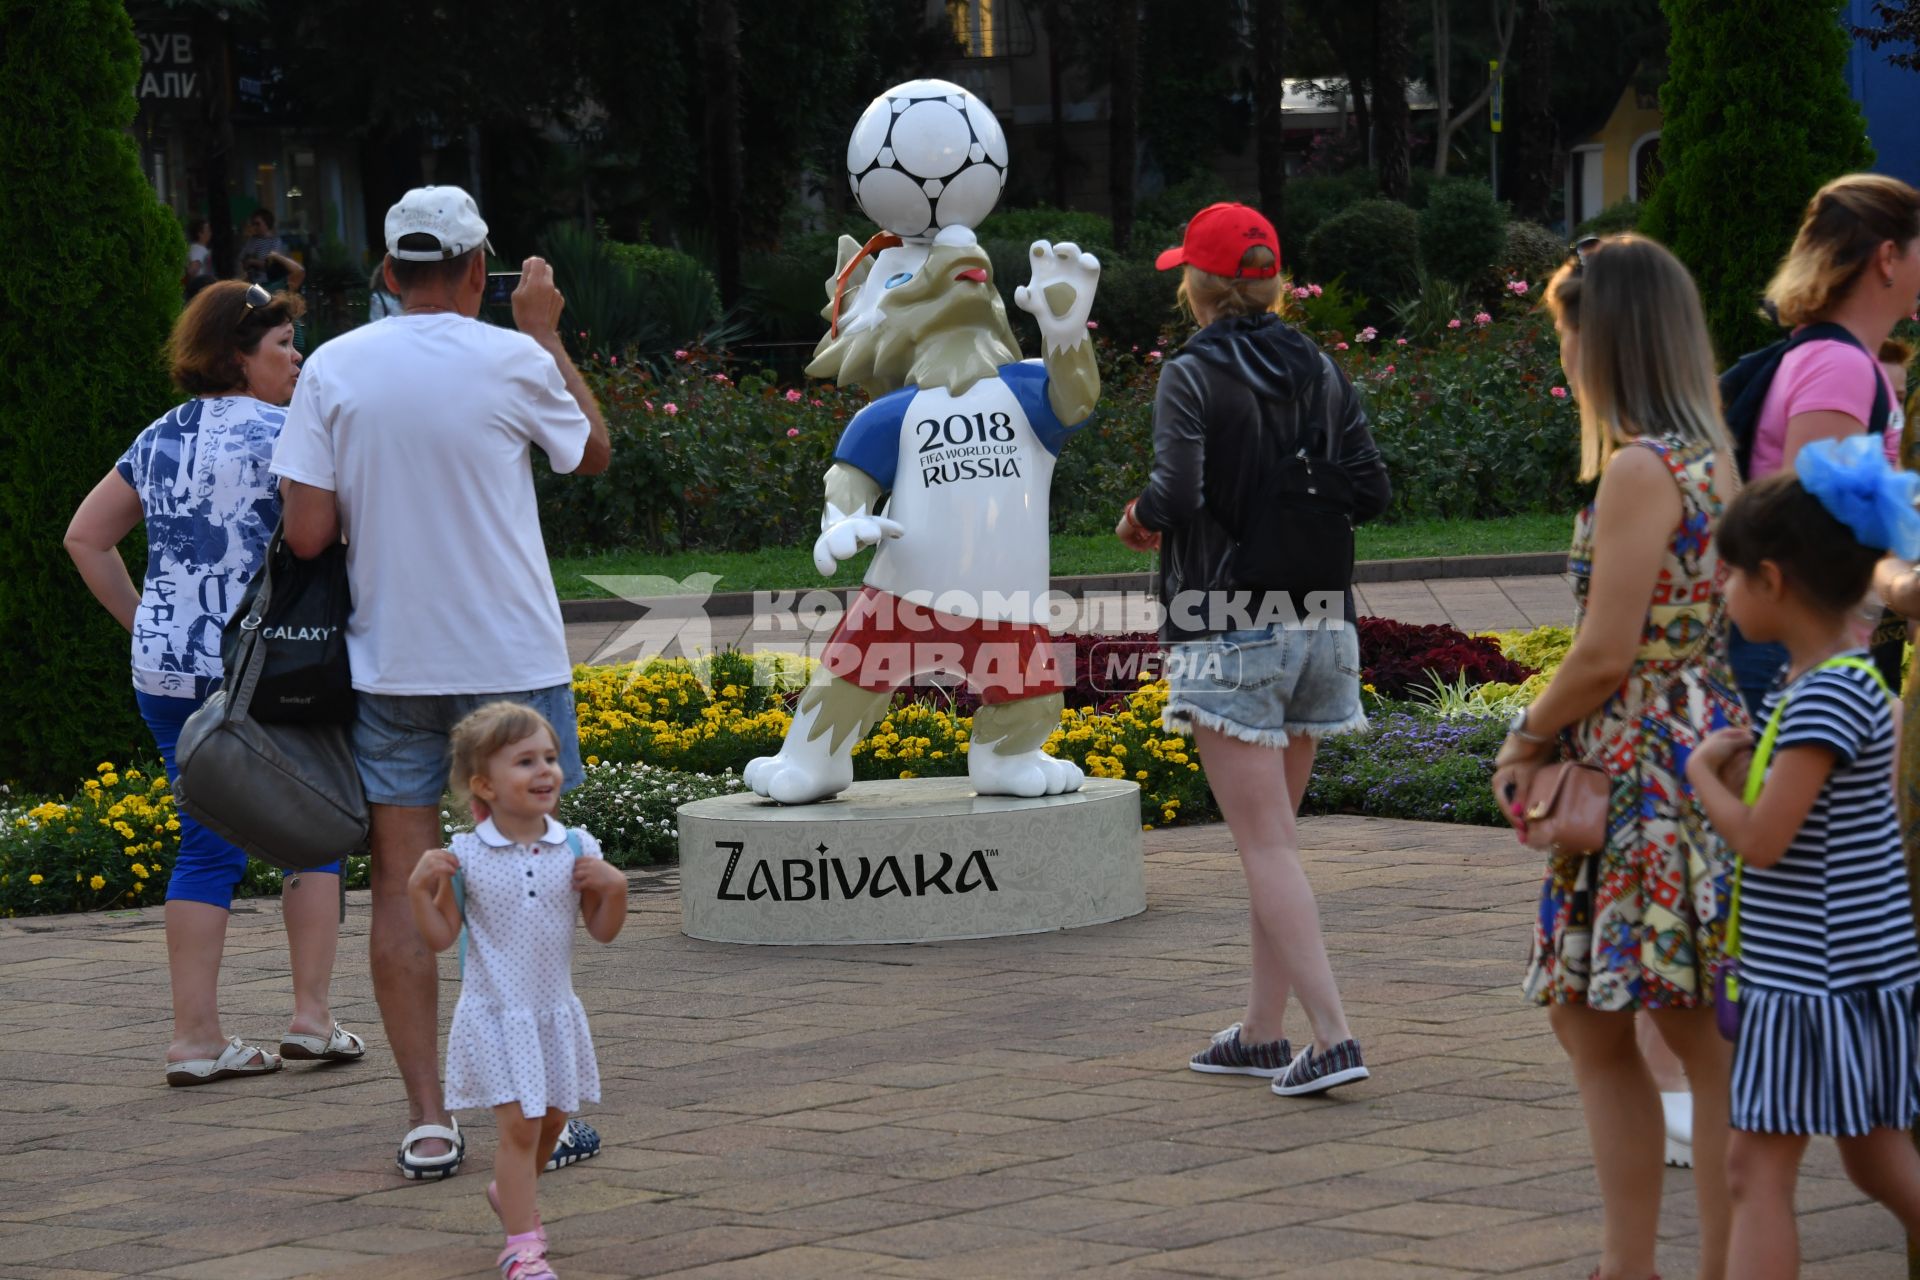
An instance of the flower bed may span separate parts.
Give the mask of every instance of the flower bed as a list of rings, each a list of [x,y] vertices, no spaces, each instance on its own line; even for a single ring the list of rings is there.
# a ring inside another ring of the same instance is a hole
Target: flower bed
[[[1323,741],[1304,810],[1497,825],[1487,782],[1511,707],[1529,701],[1564,655],[1572,637],[1567,627],[1472,637],[1449,628],[1410,628],[1363,618],[1364,701],[1374,724],[1365,731]],[[740,790],[739,771],[750,758],[778,751],[790,721],[790,704],[812,666],[788,655],[721,654],[694,663],[679,660],[576,669],[574,686],[587,781],[563,801],[562,819],[594,830],[614,862],[626,866],[673,858],[677,852],[676,806],[685,801]],[[52,799],[0,796],[0,915],[25,915],[139,905],[158,901],[180,839],[171,795],[154,765],[102,766],[70,796]],[[1045,749],[1079,764],[1090,776],[1134,780],[1141,787],[1143,827],[1215,820],[1219,816],[1191,742],[1159,728],[1167,693],[1165,681],[1142,679],[1129,691],[1114,691],[1089,657],[1099,645],[1146,647],[1151,636],[1071,636],[1077,654],[1075,688]],[[967,704],[940,689],[904,691],[853,754],[857,779],[963,775],[972,724]],[[256,861],[241,886],[241,896],[277,893],[279,873]],[[354,857],[345,868],[350,888],[366,885],[366,858]],[[441,817],[448,834],[466,822],[449,811]]]

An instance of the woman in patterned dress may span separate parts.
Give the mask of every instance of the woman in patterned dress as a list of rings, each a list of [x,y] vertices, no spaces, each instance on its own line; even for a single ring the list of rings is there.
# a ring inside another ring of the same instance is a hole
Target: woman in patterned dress
[[[1595,501],[1577,518],[1570,564],[1579,610],[1574,645],[1546,690],[1515,722],[1497,761],[1494,790],[1514,823],[1534,770],[1558,751],[1602,765],[1612,781],[1606,845],[1597,855],[1549,855],[1524,991],[1549,1009],[1551,1025],[1574,1065],[1604,1203],[1603,1259],[1594,1274],[1607,1280],[1645,1280],[1654,1273],[1664,1137],[1660,1095],[1636,1041],[1634,1013],[1644,1010],[1683,1064],[1695,1091],[1696,1184],[1701,1218],[1700,1277],[1724,1275],[1729,1209],[1725,1169],[1730,1051],[1714,1027],[1708,975],[1722,948],[1730,863],[1683,778],[1692,746],[1718,727],[1747,723],[1728,665],[1714,526],[1736,483],[1701,305],[1683,265],[1653,241],[1631,235],[1584,241],[1546,289],[1581,412],[1583,477],[1600,481]]]

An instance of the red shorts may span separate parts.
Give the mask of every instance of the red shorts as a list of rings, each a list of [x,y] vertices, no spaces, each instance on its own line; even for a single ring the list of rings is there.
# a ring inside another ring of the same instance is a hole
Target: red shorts
[[[962,677],[987,705],[1065,691],[1069,686],[1062,674],[1063,664],[1051,633],[1041,625],[976,620],[945,615],[867,585],[851,603],[820,656],[830,673],[870,692],[891,692],[916,676],[939,672]]]

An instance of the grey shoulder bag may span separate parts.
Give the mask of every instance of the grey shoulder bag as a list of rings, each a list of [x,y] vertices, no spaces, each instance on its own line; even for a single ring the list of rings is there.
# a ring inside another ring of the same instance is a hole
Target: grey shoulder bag
[[[176,803],[203,825],[255,857],[290,871],[311,870],[365,848],[370,814],[345,724],[266,723],[249,714],[268,654],[259,632],[274,593],[273,557],[267,557],[258,587],[228,657],[225,682],[189,719],[178,738]]]

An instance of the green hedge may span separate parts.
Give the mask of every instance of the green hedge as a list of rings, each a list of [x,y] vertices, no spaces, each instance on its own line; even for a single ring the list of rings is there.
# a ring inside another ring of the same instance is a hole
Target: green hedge
[[[129,689],[127,636],[91,597],[60,547],[70,515],[134,437],[174,400],[158,355],[179,306],[185,246],[176,221],[143,178],[132,132],[140,54],[126,10],[117,0],[0,0],[0,237],[10,259],[0,278],[0,537],[0,773],[0,779],[52,785],[80,774],[100,758],[102,743],[122,744],[143,738]]]
[[[1409,206],[1389,200],[1376,199],[1360,202],[1327,220],[1312,236],[1307,250],[1313,273],[1322,283],[1338,280],[1350,291],[1370,299],[1364,317],[1370,324],[1386,324],[1394,307],[1419,294],[1421,265],[1419,218]]]

